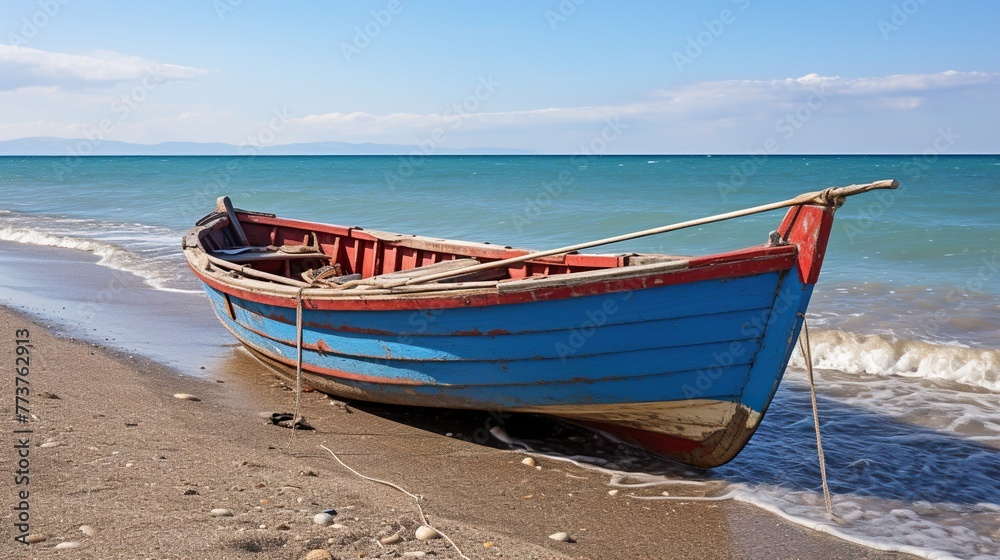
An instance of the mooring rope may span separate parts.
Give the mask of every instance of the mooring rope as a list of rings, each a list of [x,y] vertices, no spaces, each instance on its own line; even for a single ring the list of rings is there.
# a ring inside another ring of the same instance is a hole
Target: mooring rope
[[[803,319],[803,336],[799,340],[799,344],[806,366],[809,381],[812,409],[817,446],[818,460],[820,469],[822,486],[827,515],[832,520],[841,525],[846,525],[845,521],[834,514],[832,508],[832,500],[828,485],[825,462],[825,457],[821,437],[821,432],[814,376],[812,364],[811,347],[809,336],[807,321],[804,314],[800,312],[798,316]]]
[[[297,354],[296,363],[296,389],[295,402],[293,414],[292,429],[294,434],[295,427],[301,420],[300,413],[302,389],[303,365],[302,351],[303,345],[303,300],[302,298],[305,288],[301,288],[297,291],[296,302],[296,350]]]
[[[413,494],[400,486],[391,482],[367,476],[359,472],[342,461],[336,453],[321,443],[320,447],[325,450],[333,456],[335,460],[348,470],[359,477],[369,481],[385,485],[390,487],[414,499],[416,503],[422,524],[434,530],[451,545],[461,558],[465,560],[470,560],[459,548],[445,533],[431,525],[427,519],[420,503],[421,496]]]
[[[305,287],[298,289],[296,297],[296,376],[294,408],[290,425],[291,430],[286,449],[290,446],[295,437],[298,425],[303,422],[300,413],[301,407],[303,368],[302,347],[303,349],[303,302],[302,298]]]

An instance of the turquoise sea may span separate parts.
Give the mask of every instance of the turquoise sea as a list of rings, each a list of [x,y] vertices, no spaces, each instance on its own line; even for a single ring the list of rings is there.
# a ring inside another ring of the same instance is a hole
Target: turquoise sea
[[[229,194],[237,207],[317,221],[538,249],[550,248],[790,198],[805,191],[894,178],[902,187],[852,198],[840,209],[810,314],[835,511],[850,522],[845,528],[826,522],[819,493],[807,389],[797,371],[804,363],[797,357],[761,429],[738,460],[709,474],[685,475],[650,464],[609,464],[599,457],[582,460],[609,468],[641,469],[655,482],[669,485],[678,475],[725,483],[734,498],[750,501],[801,523],[873,546],[913,552],[930,557],[1000,557],[1000,156],[925,156],[584,156],[84,157],[0,157],[0,242],[89,252],[100,266],[127,273],[141,289],[175,305],[174,324],[183,324],[191,309],[209,308],[180,254],[180,237],[199,217],[213,210],[216,197]],[[599,252],[631,251],[697,254],[763,243],[783,214],[779,211],[606,247]],[[143,314],[139,305],[81,319],[61,315],[57,305],[37,309],[48,320],[80,335],[116,321],[115,313]],[[0,295],[9,306],[33,291],[0,264]],[[117,341],[125,350],[151,353],[157,333],[132,330]],[[208,340],[229,340],[202,316],[195,322]]]

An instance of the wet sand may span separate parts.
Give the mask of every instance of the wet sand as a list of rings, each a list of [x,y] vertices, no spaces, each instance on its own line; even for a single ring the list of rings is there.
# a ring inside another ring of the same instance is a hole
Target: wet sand
[[[302,412],[315,431],[293,431],[269,424],[258,416],[259,411],[292,411],[295,394],[243,350],[232,350],[226,359],[193,377],[133,355],[119,354],[93,344],[54,335],[25,316],[3,308],[0,313],[2,379],[5,443],[0,462],[6,472],[0,554],[15,558],[212,558],[295,559],[321,548],[336,558],[388,558],[409,557],[460,558],[445,540],[419,541],[413,537],[420,520],[414,500],[391,488],[359,478],[340,465],[321,445],[334,450],[344,462],[366,475],[392,482],[423,498],[420,503],[431,524],[446,533],[468,558],[911,558],[861,547],[787,522],[750,505],[733,502],[678,502],[634,500],[625,488],[612,497],[607,474],[537,456],[538,469],[522,464],[525,454],[475,442],[490,424],[487,416],[441,414],[429,419],[423,411],[345,403],[314,392],[303,393]],[[30,423],[14,422],[16,330],[30,330]],[[29,490],[30,533],[47,539],[27,546],[16,542],[17,491]],[[10,472],[17,468],[17,437],[28,436],[30,483],[14,485]],[[340,528],[314,524],[313,515],[330,508]],[[379,545],[378,540],[398,533],[404,538],[400,544]],[[575,542],[556,542],[547,535],[566,531]],[[212,517],[215,508],[229,509],[233,517]],[[175,393],[195,394],[200,401],[177,400]],[[76,549],[56,549],[63,542],[78,542]],[[91,537],[79,530],[85,524],[95,529]],[[31,434],[12,433],[27,428]]]

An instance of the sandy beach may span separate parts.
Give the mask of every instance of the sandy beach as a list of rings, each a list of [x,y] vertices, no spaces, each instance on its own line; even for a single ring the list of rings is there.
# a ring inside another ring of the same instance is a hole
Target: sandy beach
[[[56,336],[24,315],[6,309],[0,311],[0,330],[8,339],[0,355],[4,364],[5,470],[7,474],[3,528],[4,556],[20,558],[305,558],[311,551],[326,550],[334,558],[461,557],[444,539],[420,541],[413,536],[420,523],[415,500],[394,489],[359,478],[339,464],[321,445],[333,450],[345,463],[367,476],[390,481],[417,495],[429,522],[447,535],[468,558],[903,558],[909,556],[875,551],[791,524],[752,506],[733,502],[644,501],[628,495],[658,495],[662,489],[622,490],[612,497],[607,474],[543,457],[535,457],[538,469],[521,463],[529,455],[478,443],[471,436],[486,417],[444,413],[434,418],[423,412],[344,403],[315,392],[303,393],[302,412],[314,431],[294,431],[269,424],[259,412],[293,410],[295,393],[245,352],[237,350],[215,370],[194,377],[133,355],[118,354],[90,343]],[[28,329],[30,344],[29,423],[13,422],[15,342]],[[15,540],[19,502],[27,501],[31,537],[46,539],[26,546]],[[12,485],[10,472],[17,469],[19,438],[26,438],[30,482]],[[332,526],[313,523],[315,514],[333,509]],[[547,536],[566,531],[573,542],[556,542]],[[399,534],[399,544],[381,544],[379,540]],[[212,516],[212,509],[227,509],[232,516]],[[197,401],[174,398],[181,393],[196,396]],[[18,498],[19,491],[31,491],[26,500]]]

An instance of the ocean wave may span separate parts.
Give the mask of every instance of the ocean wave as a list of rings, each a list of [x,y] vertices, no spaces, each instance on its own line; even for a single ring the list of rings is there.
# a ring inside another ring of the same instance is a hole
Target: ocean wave
[[[130,273],[140,278],[148,285],[153,288],[166,291],[198,293],[198,290],[178,286],[180,278],[177,272],[184,264],[178,257],[164,259],[162,255],[142,255],[118,244],[103,240],[76,236],[62,232],[6,224],[0,226],[0,241],[7,241],[25,244],[77,250],[91,253],[100,258],[96,264]],[[157,247],[153,252],[162,254],[164,247]],[[163,262],[168,260],[177,262]]]
[[[947,381],[985,389],[994,392],[1000,392],[1000,350],[985,348],[970,348],[956,345],[904,339],[883,335],[865,335],[839,330],[811,330],[810,335],[814,367],[842,371],[847,373],[920,378],[937,381]],[[804,360],[797,350],[790,362],[791,366],[804,367]]]

